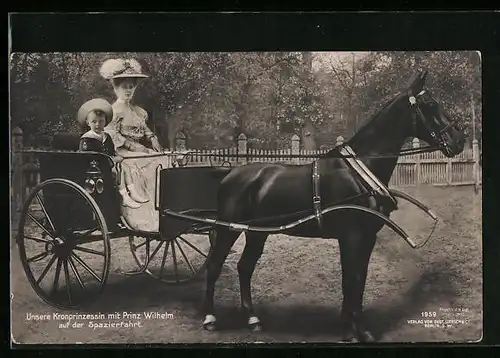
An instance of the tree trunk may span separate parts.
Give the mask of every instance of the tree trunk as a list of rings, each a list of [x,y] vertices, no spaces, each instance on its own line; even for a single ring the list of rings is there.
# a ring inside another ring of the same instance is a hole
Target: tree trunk
[[[315,137],[313,129],[313,125],[310,114],[312,101],[311,85],[312,65],[312,52],[302,52],[302,63],[301,80],[304,93],[302,99],[303,109],[299,107],[298,112],[299,116],[302,120],[301,130],[302,134],[302,142],[307,150],[315,150]]]

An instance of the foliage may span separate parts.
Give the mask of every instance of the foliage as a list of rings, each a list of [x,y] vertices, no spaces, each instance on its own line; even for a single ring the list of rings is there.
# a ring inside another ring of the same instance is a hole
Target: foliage
[[[474,105],[478,137],[481,129],[481,88],[479,60],[475,52],[377,52],[352,54],[297,52],[209,53],[197,52],[193,53],[20,53],[11,55],[10,96],[12,126],[21,126],[30,145],[40,145],[40,140],[51,137],[56,131],[77,131],[75,117],[80,104],[93,97],[103,97],[113,102],[114,96],[111,85],[99,76],[98,68],[106,58],[133,57],[139,60],[149,77],[136,92],[136,102],[148,111],[152,128],[158,133],[163,145],[173,147],[178,132],[183,131],[188,137],[189,147],[227,147],[235,145],[237,136],[241,132],[247,134],[250,146],[283,147],[293,133],[299,133],[307,123],[315,128],[316,146],[332,145],[338,135],[351,136],[361,122],[375,112],[388,97],[398,90],[402,90],[416,68],[427,68],[429,72],[428,86],[435,96],[446,104],[448,113],[470,125]]]
[[[434,52],[392,52],[372,53],[362,59],[358,65],[361,79],[358,87],[357,106],[359,110],[367,114],[372,113],[377,106],[373,105],[380,103],[394,94],[395,90],[404,90],[406,82],[411,76],[415,69],[425,69],[429,71],[426,87],[444,107],[452,119],[456,118],[466,125],[468,135],[472,130],[472,107],[474,106],[476,121],[476,130],[480,135],[482,122],[481,113],[481,70],[479,65],[480,59],[476,52],[446,52],[436,51]],[[391,84],[399,84],[399,88],[394,88]]]

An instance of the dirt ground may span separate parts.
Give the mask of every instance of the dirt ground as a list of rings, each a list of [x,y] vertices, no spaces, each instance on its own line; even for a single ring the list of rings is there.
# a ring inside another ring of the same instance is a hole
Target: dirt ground
[[[270,342],[336,342],[340,340],[339,319],[342,296],[338,244],[335,240],[305,239],[278,235],[270,236],[253,278],[253,301],[265,328],[261,333],[248,332],[239,318],[239,288],[236,265],[245,242],[243,234],[238,240],[224,267],[216,288],[216,305],[221,329],[216,332],[205,332],[201,326],[203,315],[201,310],[204,288],[203,278],[185,285],[166,285],[146,275],[130,277],[119,273],[136,267],[126,240],[112,240],[111,267],[107,286],[97,302],[92,307],[92,312],[111,313],[136,313],[142,316],[131,320],[140,322],[141,327],[129,328],[89,328],[89,320],[71,320],[69,328],[59,327],[64,320],[53,320],[53,313],[74,313],[55,309],[44,303],[32,289],[25,276],[16,247],[12,248],[11,276],[12,280],[12,336],[16,343],[161,343]],[[414,250],[388,228],[382,230],[370,262],[364,301],[364,305],[369,323],[381,342],[395,342],[478,341],[482,335],[482,302],[481,193],[475,194],[472,187],[439,188],[435,187],[402,189],[431,207],[441,220],[430,242],[424,248]],[[431,230],[431,220],[415,208],[402,203],[400,210],[392,218],[420,243]],[[144,312],[169,313],[165,318],[147,319]],[[50,320],[28,320],[30,314],[49,314]],[[434,324],[436,320],[444,320],[445,326],[427,327],[420,320],[429,320],[428,324]],[[80,328],[72,327],[74,323],[82,323]]]

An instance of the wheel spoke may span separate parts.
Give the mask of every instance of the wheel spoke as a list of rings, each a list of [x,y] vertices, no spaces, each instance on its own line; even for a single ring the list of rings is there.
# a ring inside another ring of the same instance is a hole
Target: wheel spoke
[[[58,259],[55,276],[54,275],[54,280],[52,290],[52,294],[56,294],[55,293],[58,287],[58,285],[61,269],[62,264],[62,260],[60,259]]]
[[[95,227],[95,228],[90,229],[82,233],[78,233],[77,235],[74,236],[77,238],[83,237],[89,235],[99,229],[99,227]]]
[[[32,257],[28,259],[27,258],[27,263],[45,258],[49,253],[46,251]]]
[[[43,279],[47,273],[54,263],[57,258],[54,254],[53,256],[45,268],[42,273],[36,281],[36,282],[38,286]]]
[[[98,251],[84,247],[77,246],[73,248],[76,250],[92,254],[99,255],[104,257],[106,253]]]
[[[40,206],[46,217],[54,233],[55,232],[56,232],[54,225],[49,215],[48,214],[42,199],[41,198],[38,192],[36,195],[36,196],[39,202]]]
[[[83,290],[86,290],[85,286],[79,274],[71,256],[68,259],[69,264],[80,286]]]
[[[135,250],[144,245],[150,240],[148,239],[147,238],[144,242],[138,245],[134,245],[134,248]]]
[[[186,261],[189,267],[193,274],[196,274],[196,272],[193,267],[191,263],[188,259],[184,251],[181,247],[178,241],[176,240],[174,240],[181,253],[183,257]]]
[[[48,243],[49,241],[49,240],[41,238],[37,238],[29,236],[24,236],[24,239],[32,240],[37,242],[44,243]]]
[[[161,278],[162,276],[166,261],[169,245],[167,244],[166,243],[164,253],[162,259],[161,267],[160,268],[159,277]]]
[[[30,213],[28,211],[27,214],[35,223],[38,226],[48,235],[52,238],[54,238],[54,234],[50,232]]]
[[[72,252],[71,255],[79,264],[83,267],[100,283],[102,283],[102,281],[100,277],[81,259],[76,253]]]
[[[202,252],[196,247],[188,241],[181,236],[179,236],[179,240],[180,239],[186,244],[192,248],[194,250],[198,252],[198,253],[206,258],[207,258],[207,255]]]
[[[171,242],[172,249],[172,253],[174,266],[174,270],[176,281],[177,282],[179,282],[178,275],[177,259],[176,258],[175,246],[173,240]]]
[[[155,249],[149,258],[149,261],[151,261],[159,250],[165,241],[160,241]]]
[[[147,268],[149,264],[150,258],[150,253],[151,243],[149,239],[146,239],[145,244],[146,242],[146,262],[144,263],[144,267]]]
[[[66,260],[64,260],[64,269],[66,288],[70,305],[72,303],[71,292],[70,283],[70,279],[68,265],[68,261]]]

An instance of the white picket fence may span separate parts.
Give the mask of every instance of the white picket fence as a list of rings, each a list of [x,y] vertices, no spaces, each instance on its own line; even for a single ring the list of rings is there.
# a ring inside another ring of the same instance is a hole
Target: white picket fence
[[[391,186],[417,186],[422,184],[437,185],[481,185],[481,171],[479,163],[479,153],[478,142],[474,139],[473,148],[467,149],[455,157],[449,159],[439,151],[428,153],[400,156],[390,182]],[[326,153],[330,149],[308,150],[300,149],[299,136],[292,136],[290,149],[272,150],[248,148],[245,135],[240,135],[237,147],[213,150],[192,150],[188,160],[188,165],[193,166],[220,165],[230,163],[232,167],[247,163],[256,162],[270,163],[277,162],[291,164],[304,164],[312,162],[319,155]],[[418,148],[421,144],[416,137],[413,141],[413,147]],[[343,143],[343,138],[338,136],[336,145]]]
[[[418,186],[423,184],[448,186],[465,185],[474,185],[477,189],[482,182],[478,141],[474,139],[472,149],[466,149],[460,154],[453,158],[447,158],[440,152],[424,153],[399,157],[397,164],[390,181],[390,186]],[[305,150],[300,148],[300,138],[296,135],[291,136],[290,149],[272,150],[248,148],[246,135],[241,134],[238,138],[238,146],[234,148],[198,150],[187,150],[191,153],[187,157],[187,166],[196,166],[227,165],[236,166],[253,162],[299,164],[311,163],[318,155],[326,153],[329,149],[313,150]],[[23,133],[19,128],[15,128],[12,133],[12,180],[11,193],[14,210],[19,210],[26,196],[40,181],[38,164],[35,159],[18,154],[23,148]],[[186,150],[185,143],[177,143],[179,152]],[[416,137],[413,142],[413,148],[421,146]],[[338,136],[336,145],[343,143],[343,138]]]

